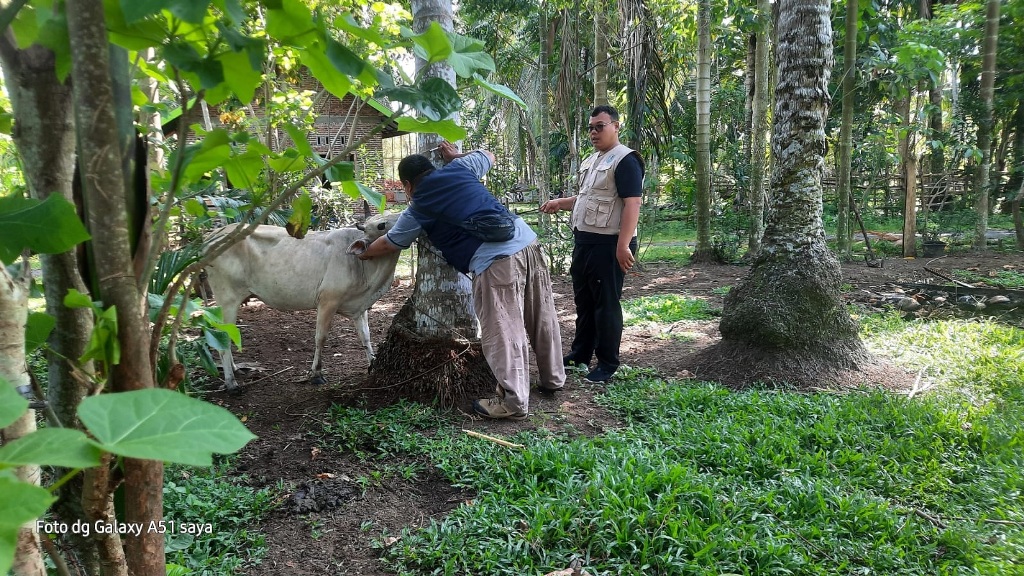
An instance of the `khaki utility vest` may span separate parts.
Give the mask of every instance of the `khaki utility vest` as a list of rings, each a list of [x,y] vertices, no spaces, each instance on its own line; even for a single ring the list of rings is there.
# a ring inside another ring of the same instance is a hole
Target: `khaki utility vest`
[[[580,187],[573,209],[570,222],[574,230],[611,235],[619,234],[623,202],[618,195],[614,177],[615,169],[621,160],[633,152],[629,147],[620,144],[606,152],[596,152],[590,156],[581,164],[579,176]]]

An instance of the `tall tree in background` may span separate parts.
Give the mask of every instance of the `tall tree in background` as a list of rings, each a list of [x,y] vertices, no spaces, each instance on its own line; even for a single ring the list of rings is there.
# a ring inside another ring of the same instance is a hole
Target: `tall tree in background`
[[[851,180],[853,113],[856,87],[856,55],[859,8],[859,0],[846,0],[846,13],[842,86],[842,116],[839,134],[837,188],[837,223],[836,227],[837,247],[840,253],[846,257],[851,257],[850,207],[853,202]]]
[[[994,123],[993,110],[997,44],[999,28],[1000,0],[987,0],[981,81],[981,94],[982,115],[978,124],[977,140],[982,159],[975,185],[975,210],[977,219],[975,229],[974,248],[985,251],[987,245],[986,235],[988,227],[988,221],[990,186],[990,176],[992,161],[992,135]]]
[[[406,382],[418,388],[422,386],[424,394],[437,396],[444,405],[451,405],[456,399],[474,395],[474,391],[491,394],[496,383],[479,349],[478,326],[472,299],[472,284],[470,278],[451,267],[425,237],[418,239],[416,276],[413,294],[394,318],[386,339],[371,367],[371,376],[378,385],[389,386]],[[413,0],[412,5],[414,33],[423,33],[436,21],[446,31],[453,31],[452,0]],[[431,63],[416,58],[416,71],[419,85],[429,78],[441,78],[455,86],[455,72],[447,61]],[[436,134],[420,136],[418,144],[423,153],[428,154],[442,139]],[[429,373],[429,378],[419,379],[409,377]]]
[[[857,329],[840,297],[841,269],[835,256],[826,245],[822,216],[825,126],[830,104],[829,83],[833,59],[829,0],[783,0],[778,5],[776,48],[778,79],[775,95],[772,150],[775,166],[772,177],[773,203],[761,250],[745,279],[726,296],[720,328],[724,341],[702,353],[693,366],[698,376],[733,383],[780,381],[817,386],[843,379],[845,371],[858,369],[869,357],[858,336]]]
[[[691,262],[707,262],[717,260],[711,241],[710,219],[711,195],[710,122],[711,111],[710,107],[711,85],[710,79],[711,63],[711,7],[710,0],[697,0],[697,15],[698,37],[696,97],[696,156],[695,161],[696,195],[695,209],[696,213],[697,240],[696,247]]]
[[[593,67],[594,107],[608,104],[608,62],[609,58],[608,51],[608,19],[605,13],[605,0],[594,0],[594,62]]]
[[[764,217],[767,194],[766,186],[770,178],[770,164],[767,157],[768,147],[768,117],[770,88],[771,84],[770,74],[771,0],[758,0],[757,9],[757,31],[755,35],[753,77],[753,94],[751,108],[750,165],[750,183],[749,206],[750,228],[748,243],[748,259],[754,258],[760,250],[764,229]]]

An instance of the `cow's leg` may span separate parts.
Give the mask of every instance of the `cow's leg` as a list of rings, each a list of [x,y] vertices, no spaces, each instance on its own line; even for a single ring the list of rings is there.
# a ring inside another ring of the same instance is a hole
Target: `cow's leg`
[[[329,335],[334,315],[336,314],[337,309],[337,305],[328,305],[322,302],[317,306],[317,314],[315,338],[314,344],[315,348],[309,379],[310,383],[317,386],[325,384],[326,380],[322,375],[322,351]]]
[[[218,286],[214,276],[210,275],[209,279],[213,290],[217,305],[221,306],[223,322],[227,324],[236,325],[239,307],[244,299],[248,294],[240,296],[225,286]],[[237,382],[235,376],[236,367],[233,358],[230,341],[226,350],[220,352],[222,366],[226,390],[233,393],[237,391]]]
[[[368,311],[364,310],[352,319],[359,342],[362,344],[366,352],[368,363],[372,363],[375,356],[370,338],[368,322]]]

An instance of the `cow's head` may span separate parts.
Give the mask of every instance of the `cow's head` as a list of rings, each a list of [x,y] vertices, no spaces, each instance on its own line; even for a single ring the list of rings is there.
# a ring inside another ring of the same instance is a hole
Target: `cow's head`
[[[349,247],[348,254],[358,255],[362,253],[370,243],[388,232],[392,228],[399,217],[401,213],[385,213],[383,214],[374,216],[367,218],[364,222],[355,224],[357,228],[365,233],[365,237],[354,241]]]

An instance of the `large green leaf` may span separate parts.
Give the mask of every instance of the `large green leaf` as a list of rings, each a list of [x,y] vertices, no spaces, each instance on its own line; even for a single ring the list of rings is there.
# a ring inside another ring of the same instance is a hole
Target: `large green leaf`
[[[224,78],[229,87],[233,90],[241,102],[252,102],[256,89],[262,81],[262,73],[252,66],[249,50],[237,52],[227,52],[218,57],[223,67]]]
[[[25,249],[43,253],[61,253],[90,238],[89,234],[78,218],[73,205],[58,194],[52,194],[44,201],[13,196],[0,198],[0,262],[11,263]]]
[[[447,140],[452,142],[464,139],[468,132],[451,120],[435,121],[405,117],[397,118],[397,128],[403,131],[421,133],[435,133]]]
[[[295,199],[291,204],[292,209],[292,213],[286,225],[287,232],[292,236],[300,239],[304,237],[308,230],[311,224],[312,201],[307,191],[303,190]]]
[[[19,394],[14,388],[11,383],[4,378],[0,376],[0,429],[9,425],[19,418],[28,408],[29,402]]]
[[[263,157],[255,151],[247,150],[246,152],[232,156],[224,165],[224,167],[230,180],[235,187],[253,189],[259,181],[259,177],[264,167]]]
[[[55,326],[56,320],[53,316],[42,312],[31,312],[28,317],[26,327],[26,353],[30,353],[34,351],[44,344]]]
[[[453,33],[449,34],[452,44],[453,50],[448,60],[456,74],[461,77],[468,78],[482,70],[489,72],[495,71],[495,64],[492,57],[486,52],[484,44],[475,39]]]
[[[487,81],[477,74],[473,74],[473,79],[476,84],[493,93],[513,101],[525,110],[529,108],[527,105],[516,93],[506,86],[499,84],[493,84]]]
[[[340,74],[327,55],[325,45],[320,42],[315,42],[307,49],[300,51],[302,63],[308,67],[312,73],[324,86],[329,92],[340,99],[344,99],[351,87],[351,82],[347,76]]]
[[[401,86],[381,91],[382,95],[393,101],[397,101],[413,107],[429,120],[438,121],[448,118],[462,108],[462,102],[454,88],[443,78],[425,78],[418,85],[410,86]]]
[[[431,22],[430,26],[422,33],[418,35],[412,35],[407,29],[403,29],[403,35],[407,36],[411,36],[414,43],[414,54],[424,59],[429,63],[437,62],[445,60],[452,54],[452,44],[447,32],[436,22]]]
[[[78,412],[80,419],[105,450],[126,457],[157,460],[192,465],[212,465],[212,453],[234,453],[256,437],[240,423],[236,417],[223,408],[166,389],[147,389],[89,397],[81,403]]]
[[[147,48],[163,45],[166,33],[159,19],[153,18],[141,20],[129,24],[122,9],[120,0],[103,0],[105,17],[110,41],[115,44],[130,50],[141,51]]]
[[[315,153],[308,141],[308,136],[306,132],[291,124],[286,123],[284,127],[292,141],[295,148],[301,156],[309,158],[319,157],[319,155]]]
[[[187,22],[194,23],[202,23],[211,0],[170,0],[168,3],[168,8],[173,15]]]
[[[380,32],[378,28],[363,28],[350,13],[346,13],[334,20],[334,27],[340,29],[366,41],[383,48],[389,46],[389,41]]]
[[[354,52],[335,40],[327,38],[325,55],[338,71],[352,78],[357,78],[367,86],[376,86],[378,76],[374,68]]]
[[[171,0],[120,0],[119,4],[126,24],[132,24],[149,16],[157,14],[162,10],[169,7]]]
[[[10,477],[0,476],[0,574],[7,574],[12,564],[17,540],[17,534],[21,525],[43,515],[47,509],[56,499],[44,489],[34,485],[19,481]]]
[[[100,465],[101,449],[80,430],[65,428],[43,428],[10,443],[0,447],[0,468],[20,466],[33,464],[74,468],[86,468]]]
[[[300,0],[281,0],[279,4],[275,2],[267,4],[269,8],[266,14],[266,32],[272,37],[287,43],[292,43],[298,46],[305,46],[316,39],[317,35],[311,12],[308,6]]]

